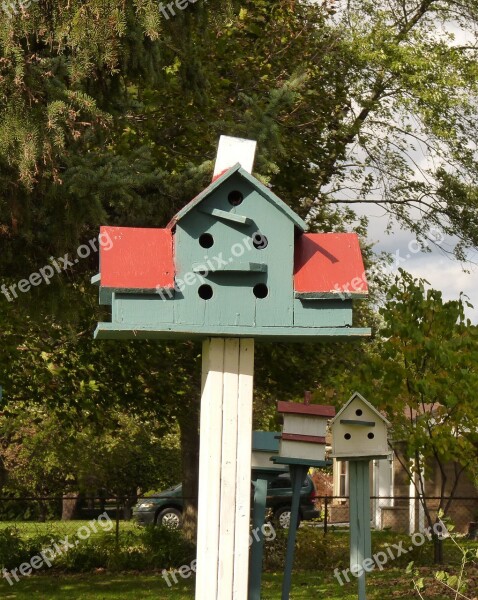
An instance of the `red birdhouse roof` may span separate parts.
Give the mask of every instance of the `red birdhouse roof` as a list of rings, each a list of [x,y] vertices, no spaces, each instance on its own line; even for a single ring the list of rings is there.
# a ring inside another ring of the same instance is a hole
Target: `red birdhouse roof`
[[[290,414],[314,416],[326,418],[332,418],[336,415],[335,407],[327,405],[320,405],[312,404],[308,405],[295,402],[291,402],[279,401],[277,406],[278,412],[285,414]]]
[[[173,237],[170,229],[155,229],[112,227],[101,227],[100,239],[111,239],[111,245],[108,250],[105,245],[100,245],[100,269],[101,277],[100,284],[102,288],[124,291],[155,291],[162,288],[174,288],[175,266],[173,256]]]
[[[367,297],[368,289],[358,237],[355,233],[305,233],[296,240],[295,251],[294,286],[296,297],[305,298],[362,297]]]

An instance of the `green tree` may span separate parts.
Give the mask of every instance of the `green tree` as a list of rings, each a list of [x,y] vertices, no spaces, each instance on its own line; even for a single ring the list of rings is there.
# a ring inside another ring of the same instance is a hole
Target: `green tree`
[[[478,472],[478,404],[476,393],[478,382],[478,328],[471,325],[465,314],[465,307],[470,305],[462,295],[456,300],[444,302],[441,292],[429,288],[425,280],[418,280],[402,270],[388,292],[386,304],[380,311],[383,322],[376,339],[367,356],[359,363],[356,373],[343,374],[351,379],[345,384],[349,392],[355,386],[384,412],[392,423],[391,438],[394,451],[417,491],[429,526],[433,527],[437,511],[447,515],[461,480],[466,474],[473,478]],[[426,497],[430,495],[427,482],[434,481],[439,499],[438,507]],[[435,535],[435,560],[439,563],[442,559],[442,545]]]

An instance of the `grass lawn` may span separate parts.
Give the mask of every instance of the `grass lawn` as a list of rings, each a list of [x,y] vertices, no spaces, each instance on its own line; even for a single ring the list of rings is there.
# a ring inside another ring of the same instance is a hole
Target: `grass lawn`
[[[145,541],[145,530],[132,522],[120,522],[122,562],[103,560],[101,552],[113,546],[114,532],[104,533],[101,529],[82,545],[80,554],[67,554],[64,562],[60,558],[51,570],[44,568],[31,577],[25,577],[11,586],[0,576],[0,598],[7,600],[59,600],[68,597],[77,600],[122,600],[128,598],[136,600],[185,600],[194,598],[194,584],[191,578],[184,580],[177,574],[177,582],[169,587],[161,575],[163,564],[183,564],[163,557],[164,539],[154,537],[149,547]],[[348,532],[334,532],[325,537],[321,531],[301,528],[296,551],[296,563],[305,571],[294,573],[291,600],[319,598],[326,600],[357,600],[357,581],[351,576],[351,582],[341,586],[334,577],[335,565],[341,570],[348,564]],[[431,567],[431,547],[423,546],[389,563],[383,572],[375,571],[368,576],[368,600],[419,599],[412,586],[411,576],[405,573],[406,566],[411,559],[419,566],[420,577],[426,577],[427,587],[423,598],[437,600],[451,600],[455,595],[444,595],[443,584],[433,581],[433,574],[438,569]],[[61,541],[67,534],[73,542],[79,529],[89,524],[88,521],[56,522],[43,523],[19,522],[0,522],[0,534],[7,526],[16,528],[22,539],[32,543],[24,552],[25,558],[19,559],[18,564],[40,550],[44,541],[38,538],[45,537],[47,546],[53,540]],[[268,563],[271,572],[264,574],[261,600],[281,600],[282,573],[285,545],[278,535],[275,547],[266,547],[270,554]],[[387,532],[373,532],[374,552],[383,551],[388,545],[403,542],[405,549],[411,543],[408,536]],[[476,561],[467,570],[465,577],[469,582],[468,589],[459,600],[476,600],[478,593],[478,566]],[[455,575],[462,554],[450,540],[446,540],[445,561]],[[11,557],[10,540],[7,535],[0,553]],[[468,547],[478,549],[478,544],[462,541]],[[161,557],[154,563],[147,563],[149,556]]]
[[[121,600],[129,598],[136,600],[189,600],[194,597],[192,580],[180,580],[169,588],[159,573],[155,574],[118,574],[96,573],[85,575],[38,575],[23,579],[11,587],[3,579],[0,583],[0,597],[5,600],[29,600],[33,597],[43,600],[59,600],[68,597],[78,600]],[[357,596],[355,581],[340,587],[331,573],[296,573],[293,578],[293,587],[290,600],[298,599],[309,600],[313,598],[321,598],[325,600],[356,600]],[[391,598],[410,599],[417,598],[410,586],[410,579],[398,568],[370,574],[368,581],[368,600],[383,600]],[[280,600],[282,575],[278,574],[265,574],[262,591],[262,600]],[[436,589],[432,595],[428,594],[424,597],[436,600],[445,600],[445,596],[439,595]]]
[[[97,523],[97,521],[92,519],[91,521],[84,520],[35,522],[21,521],[0,521],[0,531],[9,528],[15,528],[20,532],[23,538],[34,537],[44,535],[50,535],[56,539],[62,538],[66,535],[73,537],[82,526],[87,526],[91,533],[93,539],[103,531],[103,527]],[[140,533],[143,529],[133,521],[120,521],[120,532],[135,532]],[[92,520],[96,523],[97,534],[95,534],[93,527],[88,527]],[[111,530],[115,530],[116,524],[114,521],[111,526]],[[109,524],[107,523],[109,529]]]

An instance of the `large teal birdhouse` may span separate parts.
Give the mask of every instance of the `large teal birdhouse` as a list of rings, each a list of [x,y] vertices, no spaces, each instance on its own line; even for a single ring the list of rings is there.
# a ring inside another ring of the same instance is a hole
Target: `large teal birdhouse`
[[[103,227],[101,232],[112,240],[111,249],[101,248],[99,282],[101,303],[111,305],[111,323],[99,323],[96,333],[97,338],[116,338],[241,337],[273,339],[298,339],[335,336],[345,337],[367,335],[368,329],[352,328],[352,299],[366,297],[368,289],[357,235],[344,233],[308,234],[306,223],[269,189],[238,163],[223,172],[202,192],[176,215],[165,229],[145,229],[114,227]]]

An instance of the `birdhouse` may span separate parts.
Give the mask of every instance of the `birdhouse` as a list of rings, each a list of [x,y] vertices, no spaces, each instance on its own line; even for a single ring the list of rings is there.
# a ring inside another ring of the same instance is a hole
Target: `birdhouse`
[[[354,233],[307,233],[307,224],[267,187],[251,175],[252,162],[237,152],[236,164],[224,162],[216,166],[217,175],[211,184],[174,216],[168,225],[161,229],[102,227],[100,237],[110,242],[100,245],[100,274],[93,279],[100,287],[100,303],[111,306],[111,322],[99,323],[95,334],[97,338],[166,338],[245,337],[300,340],[334,336],[346,338],[371,334],[369,328],[352,328],[352,299],[367,297],[367,284],[358,238]],[[232,140],[244,144],[247,140]]]
[[[252,469],[261,470],[283,470],[283,466],[274,464],[271,459],[279,455],[279,444],[280,432],[253,431],[252,442]]]
[[[280,459],[298,459],[308,461],[325,461],[325,452],[327,421],[335,415],[335,410],[333,406],[313,405],[285,402],[278,402],[278,411],[283,415],[283,425],[279,451]]]
[[[386,418],[356,391],[349,400],[338,412],[331,424],[333,457],[339,460],[350,460],[363,458],[372,459],[387,458],[390,454],[387,431],[390,424]]]

